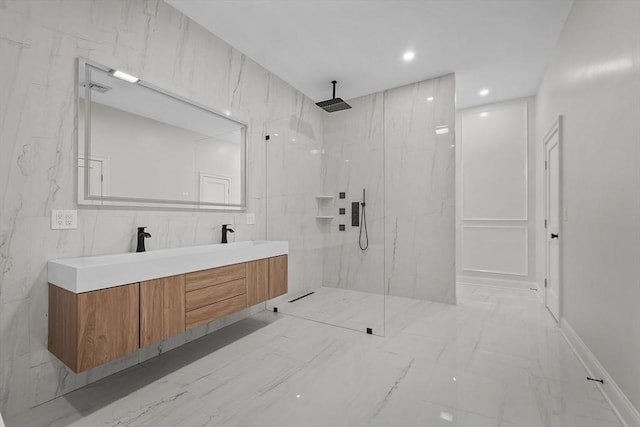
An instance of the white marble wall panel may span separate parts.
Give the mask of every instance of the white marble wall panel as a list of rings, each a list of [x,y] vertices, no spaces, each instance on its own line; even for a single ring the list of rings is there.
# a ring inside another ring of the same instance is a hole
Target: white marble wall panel
[[[454,133],[455,111],[455,77],[451,74],[390,90],[384,93],[385,192],[386,196],[386,285],[388,294],[455,304],[455,178]],[[435,134],[438,127],[447,127],[448,133]]]
[[[147,226],[153,237],[146,243],[149,249],[205,244],[220,241],[220,224],[234,223],[236,240],[258,239],[266,237],[264,123],[294,116],[306,125],[301,130],[320,138],[322,134],[321,113],[310,100],[239,52],[161,1],[96,0],[20,1],[0,1],[0,166],[0,413],[10,416],[164,351],[177,343],[195,338],[207,331],[191,332],[82,374],[74,374],[47,352],[47,304],[46,263],[48,259],[133,251],[135,226]],[[50,209],[76,209],[75,84],[75,60],[79,56],[128,71],[153,84],[219,111],[227,109],[235,116],[249,123],[248,144],[248,211],[256,213],[256,225],[247,225],[243,213],[227,213],[122,209],[79,209],[78,230],[50,230]],[[304,266],[294,272],[295,282],[302,282],[320,273],[321,257],[302,256]],[[248,314],[242,312],[225,319],[218,327]],[[314,228],[305,225],[307,233],[315,233]],[[294,211],[287,210],[283,215],[295,215]]]
[[[333,220],[317,220],[324,234],[324,253],[323,284],[327,286],[380,294],[384,294],[384,161],[383,138],[383,93],[378,93],[348,101],[353,109],[324,114],[324,125],[322,164],[322,193],[336,197],[329,204],[328,214],[336,216]],[[358,247],[359,227],[351,226],[351,202],[362,202],[362,189],[366,190],[366,211],[369,248],[364,252]],[[339,192],[346,192],[346,199],[338,199]],[[339,208],[346,208],[346,215],[339,215]],[[345,231],[339,231],[339,224],[345,224]],[[383,316],[381,305],[379,316]]]
[[[320,223],[324,233],[324,285],[346,289],[402,296],[451,303],[455,303],[454,156],[454,75],[442,77],[351,100],[352,109],[324,115],[322,193],[337,197],[339,191],[347,191],[347,200],[335,199],[331,207],[335,220]],[[358,228],[350,226],[351,201],[360,201],[362,188],[367,189],[367,212],[370,247],[364,254],[358,247]],[[435,134],[437,126],[447,126],[449,133]],[[337,216],[340,206],[348,209],[345,217]],[[346,224],[346,232],[337,231],[340,223]]]
[[[321,161],[320,155],[322,130],[320,126],[313,126],[307,121],[305,112],[301,111],[296,115],[266,123],[266,132],[270,139],[266,144],[266,210],[267,224],[266,237],[271,240],[287,240],[289,244],[288,268],[289,272],[289,292],[282,297],[269,302],[269,306],[278,305],[280,301],[290,299],[305,291],[319,287],[322,283],[322,236],[315,221],[316,209],[315,195],[319,192]],[[312,114],[315,118],[321,110],[314,106]]]

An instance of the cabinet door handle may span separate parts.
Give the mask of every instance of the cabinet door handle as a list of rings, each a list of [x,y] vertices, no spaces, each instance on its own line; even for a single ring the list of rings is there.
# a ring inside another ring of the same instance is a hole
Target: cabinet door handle
[[[551,239],[558,239],[558,234],[556,233],[551,233]]]

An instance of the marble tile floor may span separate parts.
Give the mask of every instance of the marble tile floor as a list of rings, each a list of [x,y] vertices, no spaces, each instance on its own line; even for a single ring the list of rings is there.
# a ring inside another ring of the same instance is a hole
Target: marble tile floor
[[[466,285],[458,287],[458,306],[394,297],[386,298],[386,336],[370,335],[301,318],[265,311],[129,369],[37,407],[7,422],[7,426],[294,426],[432,426],[503,427],[526,426],[601,427],[621,425],[594,384],[585,380],[585,372],[533,292]],[[317,296],[335,297],[324,291]]]
[[[279,313],[297,317],[363,332],[371,328],[376,335],[385,336],[385,295],[377,294],[330,287],[320,287],[312,291],[314,293],[291,303],[287,301],[276,304]],[[291,299],[304,295],[308,292],[305,291]],[[272,310],[272,305],[268,305],[268,309]]]

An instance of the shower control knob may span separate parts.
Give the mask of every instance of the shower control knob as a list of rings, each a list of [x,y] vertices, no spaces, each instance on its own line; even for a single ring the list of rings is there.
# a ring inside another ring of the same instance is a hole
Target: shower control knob
[[[551,239],[558,239],[558,234],[556,233],[551,233],[551,236],[550,234]]]

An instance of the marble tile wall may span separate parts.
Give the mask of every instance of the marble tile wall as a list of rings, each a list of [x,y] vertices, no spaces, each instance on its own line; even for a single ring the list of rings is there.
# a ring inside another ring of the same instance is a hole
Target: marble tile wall
[[[326,223],[323,230],[324,236],[323,284],[327,286],[449,303],[455,303],[455,220],[454,203],[455,161],[454,156],[455,78],[451,74],[348,101],[353,109],[324,115],[322,187],[324,193],[336,196],[341,191],[347,191],[346,203],[338,199],[329,209],[336,215],[339,207],[347,207],[347,215]],[[370,247],[364,254],[358,247],[358,228],[350,226],[351,201],[360,201],[362,188],[367,190],[367,212]],[[446,126],[449,133],[435,134],[437,126]],[[338,223],[346,223],[346,232],[338,231]]]
[[[288,268],[289,272],[289,292],[282,297],[271,300],[267,303],[269,308],[322,285],[323,236],[315,220],[316,210],[315,195],[319,193],[321,164],[320,151],[322,144],[323,128],[311,126],[298,115],[293,115],[287,119],[270,121],[265,125],[269,140],[266,145],[266,208],[267,228],[266,235],[268,240],[285,240],[289,242]],[[313,106],[315,112],[323,113],[319,108]]]
[[[385,189],[386,223],[385,228],[386,282],[387,294],[455,304],[455,129],[455,78],[452,73],[439,78],[432,79],[386,91],[384,95]],[[436,127],[447,127],[448,133],[436,134]]]
[[[132,251],[135,227],[145,225],[153,235],[146,245],[150,249],[213,243],[220,241],[220,224],[233,223],[237,240],[260,239],[266,236],[264,123],[293,118],[306,133],[321,137],[322,113],[303,95],[160,0],[85,0],[18,1],[2,0],[0,4],[0,168],[0,413],[10,416],[134,364],[249,314],[251,310],[236,314],[206,328],[200,328],[83,374],[73,374],[47,351],[47,309],[46,262],[50,259]],[[123,209],[79,209],[78,230],[50,230],[50,210],[75,208],[75,59],[79,56],[126,70],[153,84],[217,110],[229,109],[233,115],[249,123],[248,148],[248,212],[256,212],[256,225],[245,225],[244,214]],[[319,268],[297,269],[295,279],[300,282],[317,275]],[[309,252],[299,255],[301,264],[312,266],[322,261]],[[292,232],[312,234],[315,228],[292,222]],[[295,215],[295,211],[284,211],[280,215]]]
[[[333,220],[317,220],[322,229],[324,237],[323,284],[327,286],[379,294],[384,294],[384,215],[385,211],[384,178],[383,113],[383,92],[349,100],[352,109],[324,115],[322,166],[322,193],[336,197],[323,203],[327,213],[336,216]],[[358,244],[359,228],[351,225],[351,202],[362,202],[362,189],[366,190],[366,211],[369,248],[363,253]],[[338,199],[339,192],[346,192],[346,199]],[[339,208],[346,208],[346,215],[339,215]],[[345,224],[345,231],[339,231],[339,224]]]

